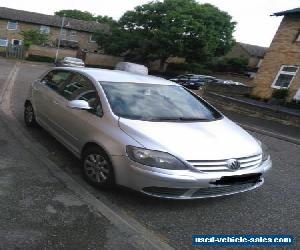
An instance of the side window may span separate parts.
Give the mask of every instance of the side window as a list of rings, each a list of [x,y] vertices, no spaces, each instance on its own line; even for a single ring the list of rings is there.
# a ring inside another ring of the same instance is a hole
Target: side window
[[[66,99],[70,101],[75,100],[84,100],[88,102],[89,104],[93,109],[94,110],[90,111],[98,116],[102,116],[102,108],[98,94],[96,89],[93,84],[89,79],[82,75],[77,73],[76,73],[72,75],[71,79],[67,82],[63,88],[61,88],[61,93]]]
[[[57,92],[59,92],[60,86],[66,84],[68,80],[71,75],[71,72],[67,71],[61,71],[53,70],[55,71],[50,71],[42,80],[41,82],[46,85],[52,89]]]

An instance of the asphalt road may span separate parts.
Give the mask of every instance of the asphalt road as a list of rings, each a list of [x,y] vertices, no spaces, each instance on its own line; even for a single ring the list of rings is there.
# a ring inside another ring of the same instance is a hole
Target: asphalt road
[[[300,146],[295,144],[257,133],[252,133],[269,147],[273,163],[273,168],[262,187],[253,191],[226,197],[205,199],[189,201],[177,201],[157,199],[144,196],[123,188],[104,191],[96,189],[88,185],[80,177],[80,162],[50,135],[41,128],[33,129],[26,129],[23,124],[23,105],[29,84],[50,66],[44,64],[30,63],[22,63],[16,79],[11,103],[13,114],[17,119],[17,121],[30,135],[31,146],[41,145],[47,149],[45,155],[93,195],[115,211],[120,211],[128,216],[133,218],[150,230],[175,249],[194,249],[191,244],[191,238],[193,234],[292,234],[296,239],[300,237],[299,209],[300,201],[299,195],[300,191],[300,173],[299,169],[300,155]],[[284,134],[287,130],[290,137],[292,130],[295,137],[300,137],[300,131],[298,127],[290,126],[262,119],[249,118],[247,115],[224,110],[224,113],[237,122],[246,123]],[[0,60],[0,80],[4,81],[13,63]],[[295,249],[300,249],[300,243],[296,241]]]

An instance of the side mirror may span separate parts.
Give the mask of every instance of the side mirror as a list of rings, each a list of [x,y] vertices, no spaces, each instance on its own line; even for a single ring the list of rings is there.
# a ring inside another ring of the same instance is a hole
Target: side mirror
[[[87,110],[91,110],[92,108],[87,101],[83,100],[75,100],[71,101],[68,103],[68,107],[72,109]]]

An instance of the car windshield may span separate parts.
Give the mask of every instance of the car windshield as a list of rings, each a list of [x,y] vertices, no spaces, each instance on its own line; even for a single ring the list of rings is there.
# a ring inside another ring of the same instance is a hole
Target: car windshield
[[[221,114],[202,100],[202,99],[186,90],[180,86],[174,85],[143,84],[141,83],[118,83],[102,82],[101,84],[114,114],[124,118],[140,120],[161,121],[173,121],[209,121],[221,118]]]

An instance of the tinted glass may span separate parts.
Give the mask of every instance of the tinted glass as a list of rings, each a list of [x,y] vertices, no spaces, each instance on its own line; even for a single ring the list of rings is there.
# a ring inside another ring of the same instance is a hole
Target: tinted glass
[[[55,71],[57,70],[49,72],[42,80],[42,83],[45,84],[52,89],[56,91],[59,91],[60,86],[61,86],[67,83],[68,80],[71,75],[71,72],[67,71]]]
[[[97,91],[93,84],[89,79],[82,75],[78,74],[72,74],[71,78],[70,79],[65,85],[61,87],[61,94],[67,99],[71,101],[74,100],[83,100],[87,101],[92,108],[94,108],[93,110],[97,115],[101,116],[102,112],[101,104],[99,98]]]
[[[69,100],[84,100],[90,102],[96,101],[95,100],[97,96],[97,92],[94,86],[90,80],[83,76],[79,74],[73,74],[69,81],[62,87],[62,95]]]
[[[131,119],[150,120],[213,120],[222,117],[219,113],[203,101],[180,86],[148,84],[126,83],[101,83],[111,107],[114,113],[118,116]]]
[[[290,83],[293,78],[293,75],[285,74],[280,74],[275,84],[277,86],[284,87],[288,87]]]
[[[296,72],[298,69],[298,67],[286,66],[284,67],[283,67],[282,71],[291,72]]]

